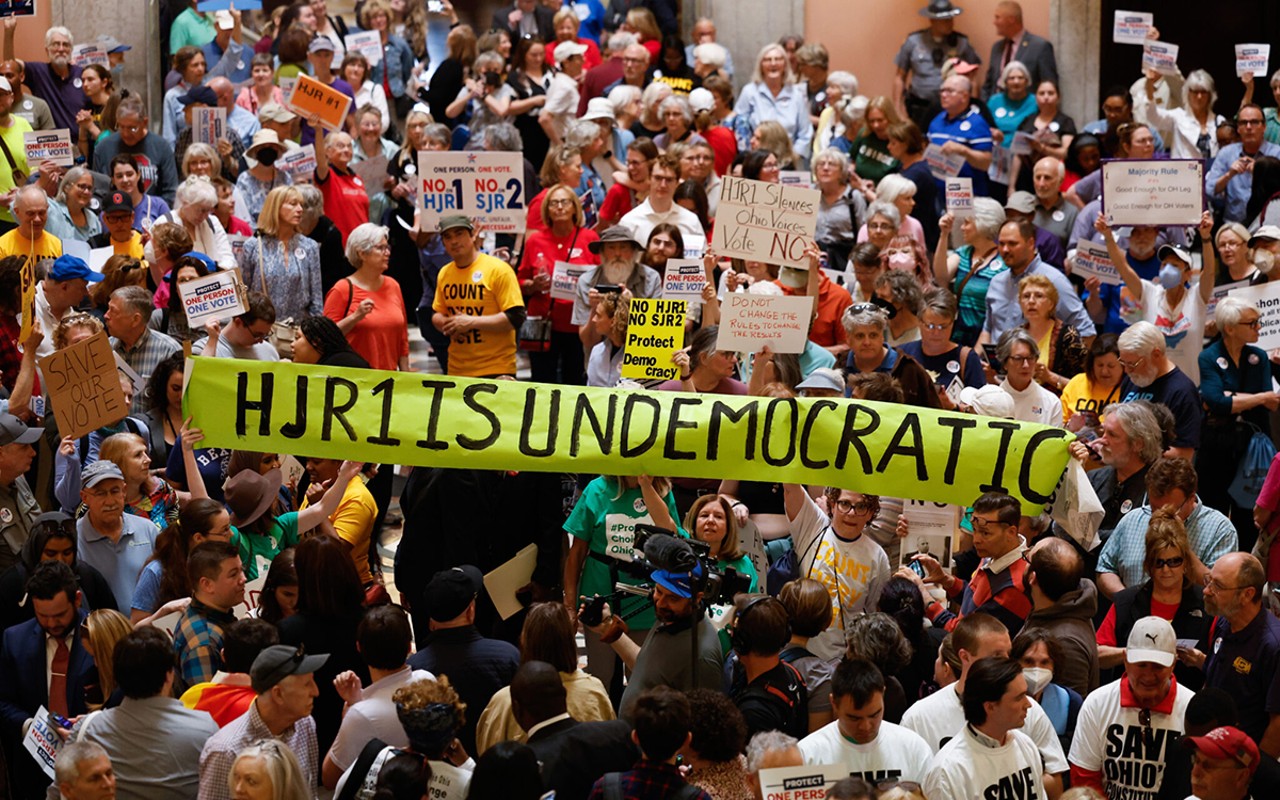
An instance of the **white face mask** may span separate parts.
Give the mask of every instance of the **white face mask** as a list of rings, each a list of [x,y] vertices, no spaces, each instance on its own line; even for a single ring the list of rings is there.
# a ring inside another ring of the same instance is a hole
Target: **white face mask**
[[[1028,693],[1031,695],[1037,695],[1046,687],[1051,683],[1053,676],[1053,671],[1046,668],[1037,667],[1033,668],[1023,668],[1022,673],[1028,685]]]

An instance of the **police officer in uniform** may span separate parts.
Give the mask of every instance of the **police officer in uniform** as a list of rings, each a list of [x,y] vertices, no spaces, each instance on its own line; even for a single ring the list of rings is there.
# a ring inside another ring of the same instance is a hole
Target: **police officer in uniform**
[[[30,467],[35,455],[32,445],[43,435],[43,428],[30,427],[13,415],[0,412],[0,572],[6,570],[19,559],[20,553],[29,536],[35,520],[42,512],[24,476]]]
[[[967,36],[954,30],[954,18],[962,13],[962,9],[955,7],[950,0],[932,0],[919,14],[930,20],[929,27],[910,34],[895,57],[894,100],[899,114],[914,120],[922,131],[927,130],[930,122],[940,111],[939,93],[946,61],[954,58],[973,65],[982,63]]]

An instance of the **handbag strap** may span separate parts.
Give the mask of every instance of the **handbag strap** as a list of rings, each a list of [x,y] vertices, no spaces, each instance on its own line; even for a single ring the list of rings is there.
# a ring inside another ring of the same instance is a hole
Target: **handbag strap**
[[[348,302],[343,316],[345,317],[350,315],[351,307],[354,295],[354,283],[349,277],[344,279],[348,285]]]
[[[264,243],[262,237],[258,236],[258,265],[260,281],[263,294],[269,296],[265,273],[264,258]]]
[[[13,175],[24,175],[18,168],[14,158],[7,144],[2,136],[0,136],[0,150],[2,150],[4,155]]]

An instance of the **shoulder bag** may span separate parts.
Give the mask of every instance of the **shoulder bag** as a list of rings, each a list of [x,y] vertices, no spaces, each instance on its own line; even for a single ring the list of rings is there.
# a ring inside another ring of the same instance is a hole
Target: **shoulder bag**
[[[282,361],[291,361],[293,353],[293,343],[297,333],[291,317],[282,320],[278,319],[273,323],[271,332],[267,341],[274,347]],[[263,294],[270,297],[266,280],[263,253],[265,248],[264,238],[258,237],[258,265],[260,281]],[[288,253],[286,243],[281,240],[282,257],[287,265]]]

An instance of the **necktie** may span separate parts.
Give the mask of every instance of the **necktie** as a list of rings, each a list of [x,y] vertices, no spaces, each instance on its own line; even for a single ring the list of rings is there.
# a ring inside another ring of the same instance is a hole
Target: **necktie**
[[[67,688],[66,676],[69,666],[69,650],[63,638],[57,638],[56,643],[56,648],[51,667],[51,678],[49,686],[49,699],[48,708],[54,713],[68,717]]]
[[[1014,43],[1013,40],[1006,39],[1004,43],[1004,47],[1001,65],[1001,69],[1007,66],[1013,58]]]

